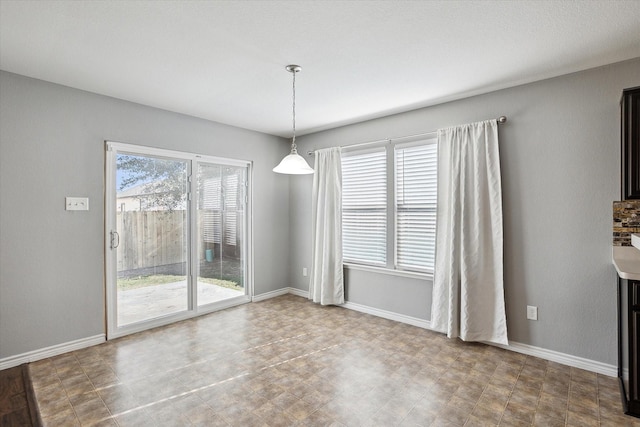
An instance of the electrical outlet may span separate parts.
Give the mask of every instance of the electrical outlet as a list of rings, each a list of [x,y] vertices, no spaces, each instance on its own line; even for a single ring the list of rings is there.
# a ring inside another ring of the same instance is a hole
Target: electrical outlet
[[[306,267],[303,267],[302,272],[302,273],[305,278],[308,274],[308,271]]]
[[[527,319],[530,320],[538,320],[538,308],[535,306],[527,306]]]

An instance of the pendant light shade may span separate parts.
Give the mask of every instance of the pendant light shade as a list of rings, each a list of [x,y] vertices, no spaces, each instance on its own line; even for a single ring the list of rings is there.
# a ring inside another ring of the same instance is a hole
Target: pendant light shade
[[[292,174],[296,175],[303,174],[311,174],[315,172],[308,164],[304,159],[304,158],[295,152],[292,152],[283,159],[273,170],[274,172],[284,174]]]
[[[314,171],[308,164],[303,157],[297,153],[297,147],[295,141],[295,79],[296,73],[300,71],[301,67],[297,65],[288,65],[285,69],[293,74],[293,101],[292,105],[293,117],[293,134],[291,146],[291,152],[272,170],[277,173],[297,175],[314,173]]]

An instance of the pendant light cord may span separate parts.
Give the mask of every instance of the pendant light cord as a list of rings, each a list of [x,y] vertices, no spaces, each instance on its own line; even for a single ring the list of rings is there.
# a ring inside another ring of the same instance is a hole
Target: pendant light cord
[[[294,175],[311,174],[315,172],[308,164],[306,160],[299,155],[297,151],[296,138],[296,73],[300,71],[301,67],[298,65],[291,64],[286,66],[285,69],[289,72],[293,73],[292,88],[292,127],[293,131],[291,141],[291,149],[289,154],[285,156],[282,160],[273,170],[274,172],[278,173]]]
[[[292,154],[297,154],[297,146],[295,142],[296,134],[296,95],[295,97],[296,91],[296,70],[292,71],[293,77],[293,86],[292,94],[293,92],[292,100],[293,98],[292,106],[293,128],[292,146],[291,151]]]

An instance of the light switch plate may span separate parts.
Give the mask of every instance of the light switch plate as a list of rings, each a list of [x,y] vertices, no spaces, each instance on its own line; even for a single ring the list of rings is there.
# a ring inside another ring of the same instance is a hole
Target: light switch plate
[[[538,308],[535,306],[527,306],[527,319],[530,320],[538,320]]]
[[[89,210],[89,199],[85,197],[65,197],[65,210]]]

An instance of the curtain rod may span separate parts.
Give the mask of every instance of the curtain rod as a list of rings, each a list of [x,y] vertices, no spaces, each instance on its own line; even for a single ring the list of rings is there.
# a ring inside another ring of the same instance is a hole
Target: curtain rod
[[[438,131],[431,131],[429,132],[421,133],[412,135],[390,138],[382,139],[378,140],[359,143],[350,144],[346,145],[341,145],[340,148],[354,147],[386,142],[390,143],[397,140],[405,139],[434,134]],[[501,116],[496,119],[498,124],[503,124],[507,122],[507,116]],[[306,153],[309,155],[314,155],[316,150],[310,150]]]

